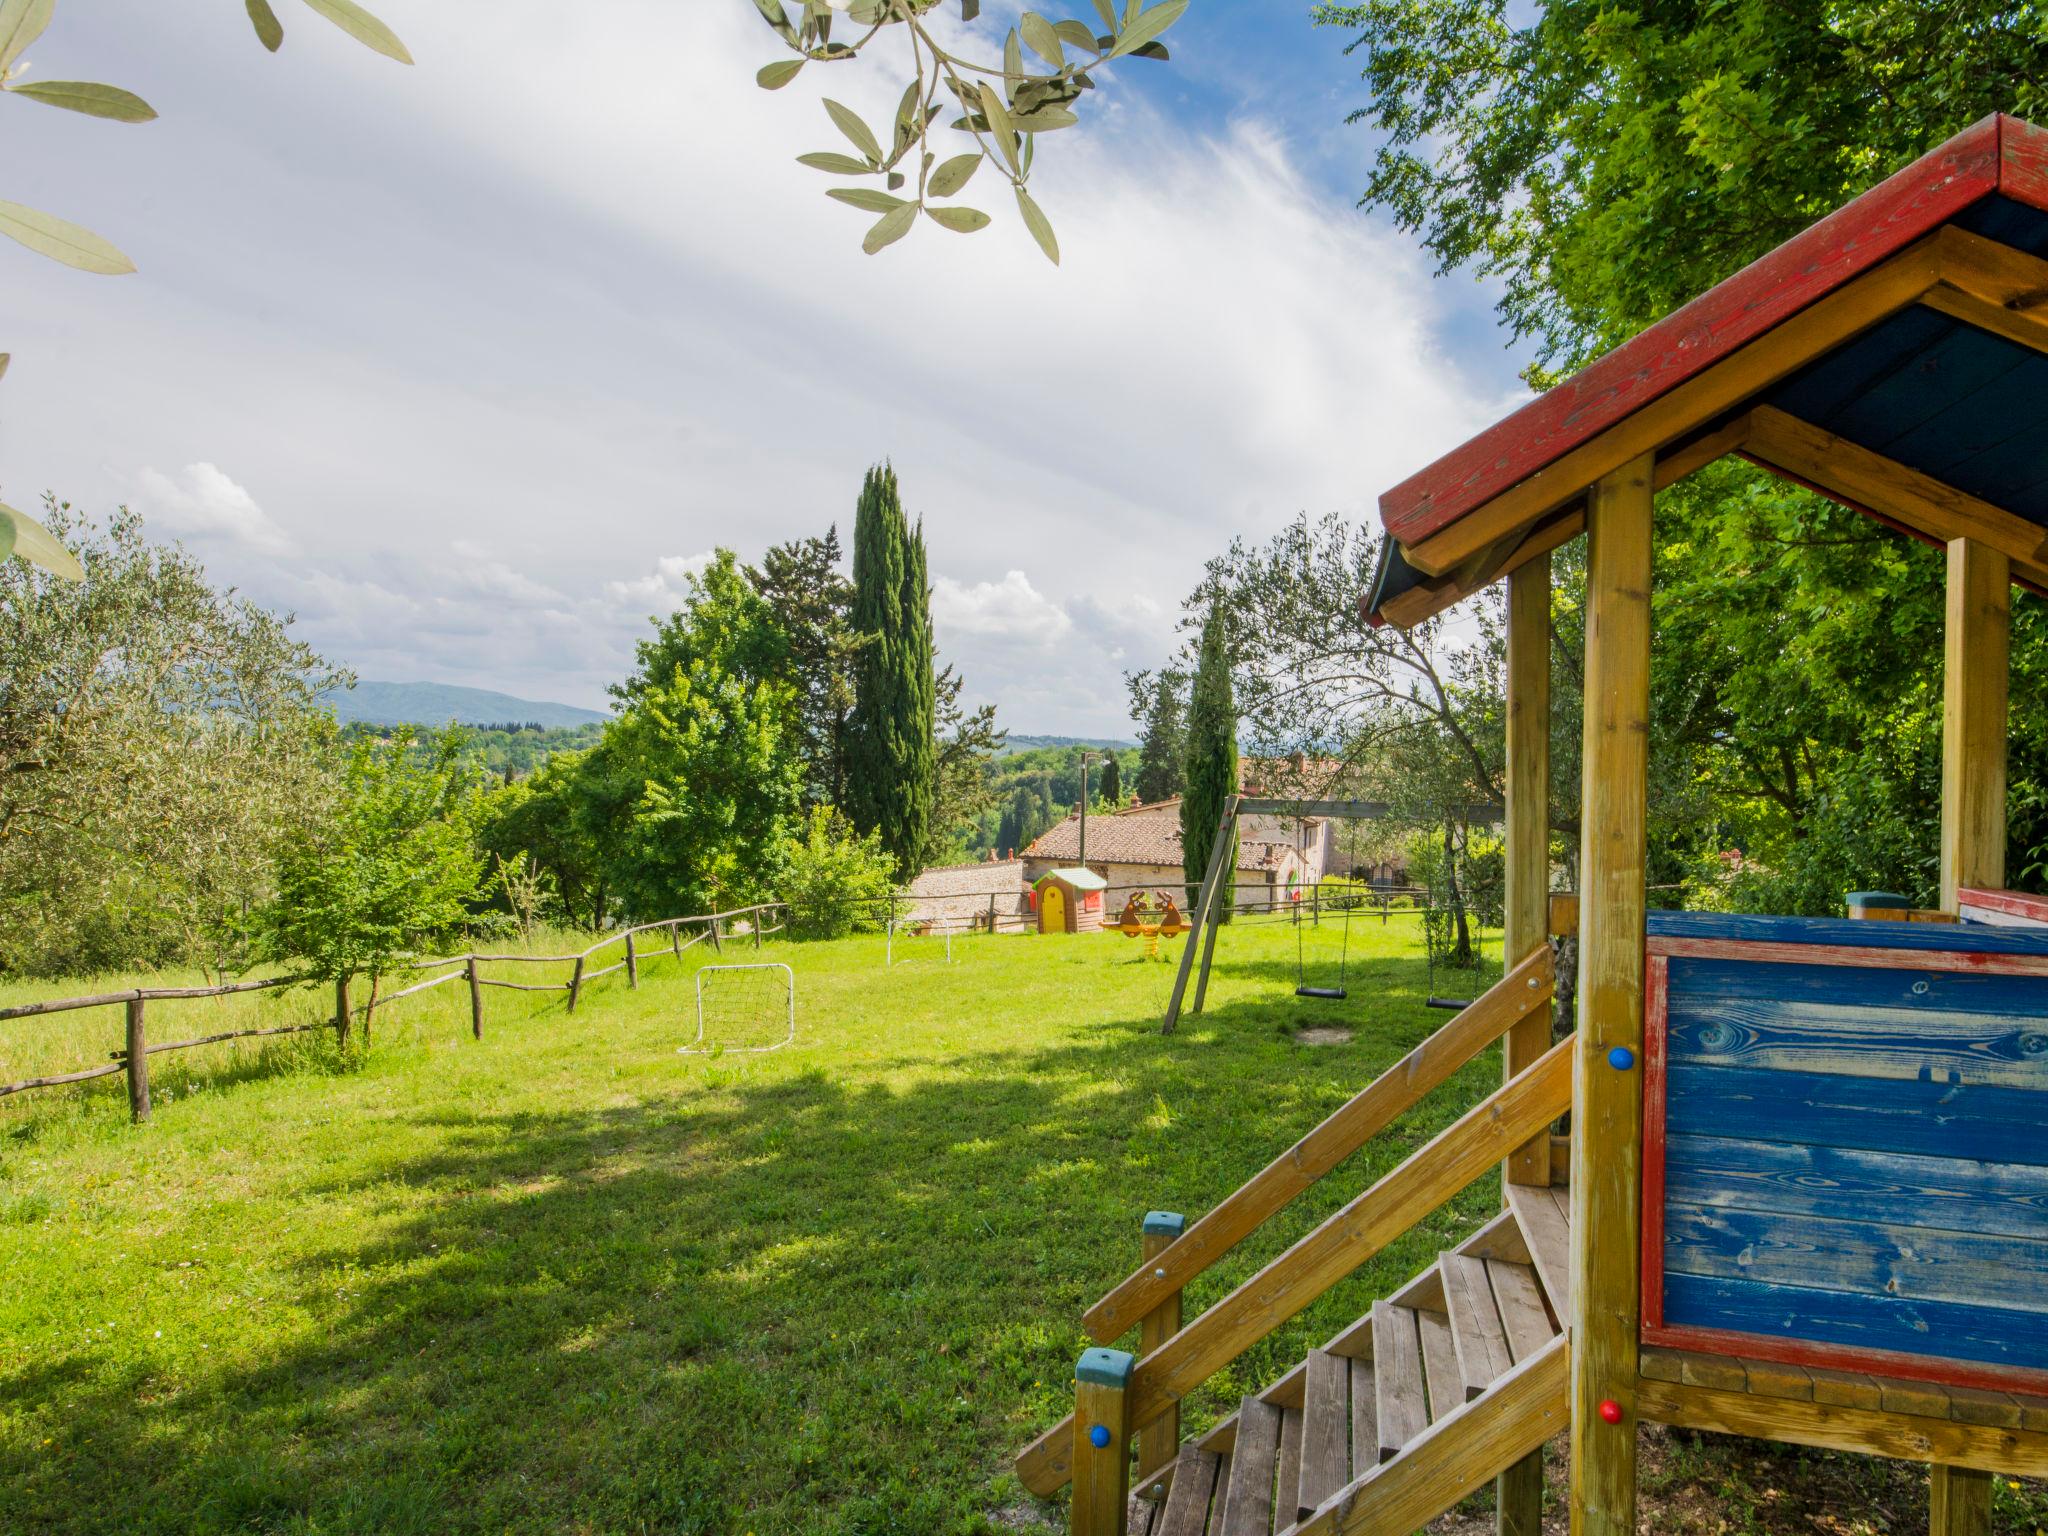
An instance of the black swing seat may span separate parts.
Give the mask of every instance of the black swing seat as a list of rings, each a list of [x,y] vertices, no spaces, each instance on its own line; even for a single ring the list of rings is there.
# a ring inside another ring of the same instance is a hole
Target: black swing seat
[[[1446,998],[1431,996],[1426,999],[1426,1006],[1433,1009],[1439,1009],[1457,1012],[1462,1011],[1472,1006],[1472,1000]]]
[[[1340,987],[1314,987],[1302,985],[1296,988],[1297,997],[1339,1000],[1345,1000],[1348,996],[1347,989]]]

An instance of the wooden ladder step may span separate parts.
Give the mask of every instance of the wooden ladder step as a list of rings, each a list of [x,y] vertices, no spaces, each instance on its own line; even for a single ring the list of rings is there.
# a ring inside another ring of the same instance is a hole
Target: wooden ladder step
[[[1304,1386],[1303,1425],[1296,1512],[1278,1510],[1291,1524],[1301,1508],[1313,1509],[1351,1479],[1351,1360],[1319,1348],[1307,1356]],[[1374,1464],[1379,1456],[1376,1442],[1365,1464]]]
[[[1180,1448],[1170,1489],[1159,1518],[1153,1524],[1151,1536],[1206,1536],[1213,1497],[1224,1458],[1187,1443]]]
[[[1539,1280],[1532,1266],[1489,1258],[1486,1262],[1487,1276],[1505,1331],[1513,1362],[1518,1364],[1544,1347],[1560,1329],[1546,1310]]]
[[[1280,1530],[1298,1518],[1301,1453],[1304,1437],[1304,1412],[1302,1408],[1282,1406],[1278,1475],[1274,1504],[1274,1526]]]
[[[1440,1259],[1447,1311],[1465,1398],[1474,1398],[1513,1365],[1513,1357],[1500,1309],[1495,1299],[1485,1259],[1447,1252]]]
[[[1373,1318],[1377,1459],[1387,1462],[1428,1427],[1429,1417],[1425,1383],[1420,1313],[1383,1301],[1374,1303]]]
[[[1555,1316],[1561,1320],[1570,1316],[1570,1209],[1568,1189],[1511,1184],[1507,1186],[1508,1203],[1522,1231],[1536,1271]]]
[[[1225,1488],[1224,1507],[1220,1536],[1268,1536],[1272,1529],[1281,1432],[1281,1409],[1256,1397],[1245,1397],[1240,1404],[1237,1435]]]
[[[1453,1333],[1447,1313],[1423,1309],[1417,1314],[1424,1361],[1430,1419],[1434,1421],[1453,1412],[1467,1400]]]

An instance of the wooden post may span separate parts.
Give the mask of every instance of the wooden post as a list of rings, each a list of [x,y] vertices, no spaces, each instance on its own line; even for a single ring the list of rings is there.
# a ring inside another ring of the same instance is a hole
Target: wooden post
[[[1636,1403],[1639,1334],[1641,1072],[1611,1065],[1609,1051],[1625,1045],[1640,1062],[1644,1008],[1645,818],[1649,715],[1652,456],[1645,454],[1596,483],[1589,495],[1579,961],[1579,1015],[1571,1156],[1571,1458],[1570,1527],[1573,1536],[1636,1536]]]
[[[992,936],[996,931],[997,920],[996,901],[996,895],[993,891],[989,893],[987,920],[987,930]]]
[[[1508,576],[1506,719],[1504,962],[1508,970],[1548,943],[1551,563],[1548,555],[1520,566]],[[1498,1536],[1541,1536],[1543,1456],[1541,1447],[1500,1473],[1496,1481],[1496,1527]],[[1539,1059],[1552,1045],[1551,1009],[1535,1009],[1510,1029],[1504,1041],[1504,1075],[1511,1079]],[[1548,1187],[1552,1176],[1548,1129],[1511,1154],[1502,1168],[1505,1183]]]
[[[1234,830],[1236,796],[1227,800],[1217,842],[1212,846],[1209,863],[1198,891],[1196,905],[1162,1027],[1162,1034],[1170,1034],[1176,1025],[1193,962],[1196,943],[1203,937],[1205,924],[1214,901],[1219,868],[1224,861],[1225,833]],[[1207,960],[1203,973],[1206,980]]]
[[[638,967],[634,930],[629,929],[625,936],[625,960],[629,989],[637,989],[637,977]]]
[[[679,960],[681,955],[680,934],[680,920],[670,922],[672,956]]]
[[[126,1072],[132,1123],[141,1124],[149,1120],[151,1111],[144,1009],[145,1001],[139,994],[128,999],[126,1005]]]
[[[1180,1437],[1180,1410],[1177,1402],[1138,1434],[1137,1472],[1141,1480],[1173,1461],[1178,1453]],[[1140,1356],[1149,1356],[1181,1329],[1183,1319],[1182,1292],[1176,1289],[1141,1320]],[[1142,1256],[1149,1263],[1184,1233],[1187,1219],[1179,1213],[1150,1211],[1143,1221]]]
[[[714,948],[714,952],[722,955],[722,940],[720,929],[719,918],[714,914],[709,920],[710,930],[710,935]]]
[[[480,1040],[482,1035],[482,1011],[481,990],[476,959],[473,953],[466,961],[465,967],[470,999],[473,1038]]]
[[[753,947],[757,952],[762,947],[761,931],[765,907],[757,905],[753,910],[750,919]]]
[[[1936,1464],[1930,1471],[1930,1530],[1933,1536],[1990,1536],[1992,1493],[1991,1474],[1977,1470]]]
[[[1234,903],[1234,883],[1224,883],[1219,890],[1219,898],[1210,901],[1210,919],[1203,938],[1203,949],[1192,1007],[1193,1013],[1200,1014],[1204,1008],[1207,983],[1210,975],[1216,939],[1223,920],[1224,903]],[[1226,874],[1234,876],[1234,858],[1229,861],[1233,866]]]
[[[568,991],[568,1012],[573,1014],[578,1004],[587,957],[579,954],[575,959],[573,972]]]
[[[1965,886],[2003,887],[2005,877],[2007,728],[2009,651],[2010,562],[2007,556],[1968,539],[1956,539],[1948,544],[1945,652],[1942,822],[1940,853],[1940,906],[1949,914],[1958,911],[1957,890]]]
[[[338,1043],[346,1047],[349,1038],[351,1013],[348,977],[337,977],[335,984],[336,1002],[336,1022]]]
[[[1128,1352],[1093,1347],[1083,1353],[1077,1366],[1070,1536],[1125,1536],[1129,1487],[1129,1438],[1126,1397],[1135,1361]]]

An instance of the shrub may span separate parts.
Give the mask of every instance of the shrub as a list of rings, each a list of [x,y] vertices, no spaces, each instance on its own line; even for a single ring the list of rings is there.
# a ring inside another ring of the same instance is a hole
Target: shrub
[[[798,938],[834,938],[847,936],[857,926],[876,927],[894,894],[893,862],[876,831],[860,838],[837,809],[821,805],[812,809],[800,838],[792,838],[787,845],[787,867],[782,880],[782,898],[788,903],[790,932]]]

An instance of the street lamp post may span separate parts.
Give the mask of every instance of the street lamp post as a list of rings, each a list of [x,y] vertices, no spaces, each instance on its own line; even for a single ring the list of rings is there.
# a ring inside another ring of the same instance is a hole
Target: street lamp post
[[[1087,819],[1089,799],[1089,769],[1094,753],[1084,750],[1081,757],[1081,789],[1079,835],[1079,864],[1086,868],[1086,849]]]

